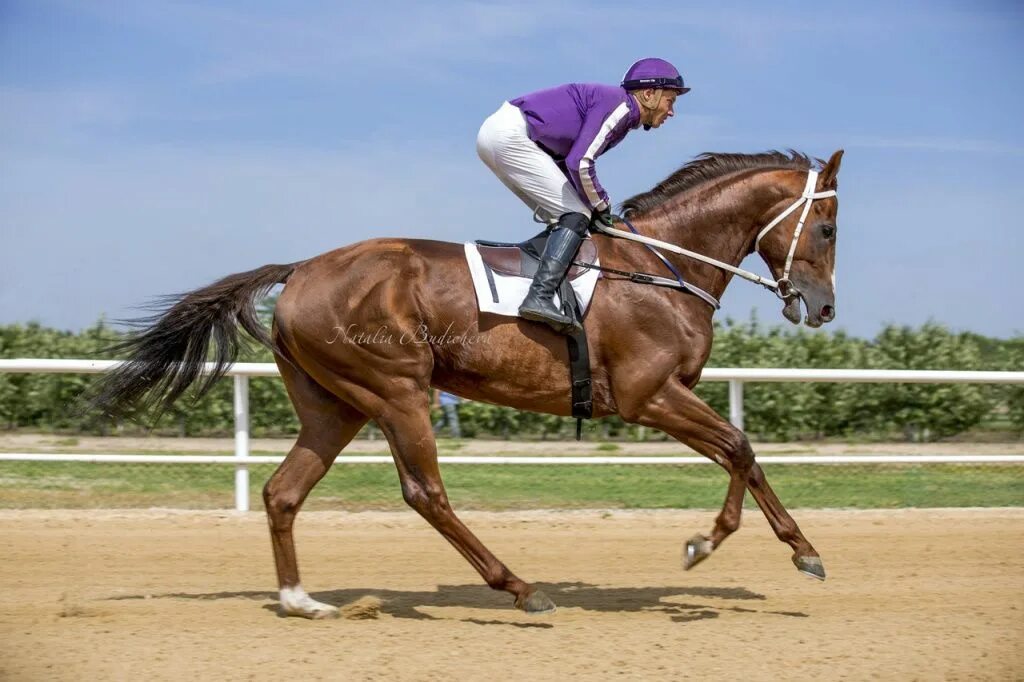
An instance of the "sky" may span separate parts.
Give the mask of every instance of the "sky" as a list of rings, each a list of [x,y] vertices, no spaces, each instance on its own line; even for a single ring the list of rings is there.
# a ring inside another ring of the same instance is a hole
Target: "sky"
[[[616,202],[648,189],[699,153],[797,149],[821,158],[845,148],[839,186],[836,329],[871,338],[886,324],[943,323],[954,329],[1002,337],[1024,334],[1020,272],[1024,261],[1024,3],[1005,1],[955,2],[603,2],[520,0],[504,2],[224,2],[0,0],[0,324],[33,321],[74,331],[106,318],[130,318],[154,296],[194,289],[227,274],[304,258],[370,237],[403,236],[456,240],[522,240],[537,231],[529,212],[476,158],[475,139],[480,123],[507,98],[570,81],[616,83],[633,60],[656,55],[676,63],[692,91],[677,102],[677,115],[659,130],[634,132],[595,164],[602,183]],[[761,288],[734,279],[717,317],[745,320],[755,311],[762,323],[785,325],[778,300]],[[744,266],[766,272],[756,256]]]

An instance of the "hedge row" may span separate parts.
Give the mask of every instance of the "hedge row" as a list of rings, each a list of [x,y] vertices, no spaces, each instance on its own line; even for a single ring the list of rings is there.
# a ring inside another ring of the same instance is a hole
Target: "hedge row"
[[[899,434],[912,439],[939,439],[983,425],[1018,433],[1024,430],[1024,388],[973,385],[821,384],[767,383],[745,385],[745,419],[748,433],[760,439],[792,439],[836,436],[881,437]],[[895,369],[1024,370],[1024,336],[1001,341],[969,333],[954,333],[936,323],[916,328],[889,326],[869,341],[844,334],[762,327],[755,318],[745,322],[726,321],[718,325],[709,367],[891,368]],[[104,433],[113,427],[74,407],[77,398],[94,378],[87,375],[0,374],[0,428]],[[32,324],[0,326],[0,357],[73,358],[108,357],[102,350],[120,334],[101,322],[77,334]],[[459,408],[464,436],[551,438],[569,437],[574,427],[571,420],[479,403],[465,403]],[[188,435],[230,433],[233,429],[231,381],[222,381],[212,393],[194,405],[181,405],[152,426],[160,431]],[[280,380],[256,377],[250,384],[252,425],[255,435],[293,434],[298,426]],[[588,425],[587,433],[634,439],[660,437],[611,417]],[[727,384],[711,381],[698,387],[698,393],[723,415],[728,413]],[[245,353],[245,361],[272,361],[269,351],[254,347]],[[139,430],[135,425],[116,425],[119,430]]]

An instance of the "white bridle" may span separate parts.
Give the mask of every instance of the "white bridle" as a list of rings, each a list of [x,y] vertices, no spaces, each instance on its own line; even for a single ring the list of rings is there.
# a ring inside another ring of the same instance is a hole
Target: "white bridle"
[[[784,281],[788,285],[791,268],[799,238],[814,200],[837,196],[837,192],[833,190],[815,192],[818,173],[812,170],[808,172],[808,178],[802,195],[792,204],[760,231],[755,241],[755,251],[760,252],[759,246],[761,239],[777,225],[803,204],[803,209],[794,233],[785,263],[782,278],[775,285],[776,294],[785,297],[787,292],[782,292],[780,287]]]
[[[789,281],[789,276],[798,241],[812,204],[814,200],[837,196],[837,192],[833,190],[815,192],[818,175],[817,171],[809,170],[804,190],[800,197],[759,232],[755,242],[755,251],[759,251],[759,245],[762,238],[803,204],[803,210],[793,236],[785,264],[782,278],[777,281],[766,278],[718,260],[664,241],[604,226],[595,221],[594,228],[610,235],[642,243],[692,258],[711,265],[773,290],[782,299],[790,298],[797,293]]]

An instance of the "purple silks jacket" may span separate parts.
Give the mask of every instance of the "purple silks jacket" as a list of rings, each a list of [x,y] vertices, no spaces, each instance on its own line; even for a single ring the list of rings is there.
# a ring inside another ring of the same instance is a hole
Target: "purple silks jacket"
[[[609,197],[598,181],[594,165],[596,158],[619,143],[629,131],[640,124],[640,111],[634,99],[622,87],[587,83],[571,83],[521,96],[509,102],[523,112],[528,128],[529,137],[558,162],[583,202],[595,210],[602,210],[610,206]]]

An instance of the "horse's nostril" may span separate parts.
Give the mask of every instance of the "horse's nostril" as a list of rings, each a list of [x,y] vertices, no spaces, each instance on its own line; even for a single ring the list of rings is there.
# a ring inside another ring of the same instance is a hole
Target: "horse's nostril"
[[[834,319],[835,315],[835,310],[833,306],[829,305],[824,305],[821,310],[821,316],[824,321],[828,322]]]

